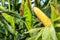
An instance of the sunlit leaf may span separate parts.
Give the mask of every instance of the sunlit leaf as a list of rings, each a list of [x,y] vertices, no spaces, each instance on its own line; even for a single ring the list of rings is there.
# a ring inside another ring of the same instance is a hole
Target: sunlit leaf
[[[58,40],[56,36],[56,32],[55,31],[53,25],[49,25],[51,26],[45,28],[42,35],[42,40]]]
[[[32,33],[37,32],[43,28],[35,28],[33,29],[32,29],[27,32],[24,33]]]
[[[15,27],[14,17],[11,16],[6,13],[2,13],[2,16],[10,23],[12,27]]]
[[[24,8],[24,12],[25,20],[25,24],[28,30],[32,29],[32,17],[31,12],[29,8],[25,2]]]

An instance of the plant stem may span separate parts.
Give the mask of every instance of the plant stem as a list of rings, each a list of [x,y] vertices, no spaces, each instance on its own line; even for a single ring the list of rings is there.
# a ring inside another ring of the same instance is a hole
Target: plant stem
[[[2,6],[4,6],[4,1],[6,0],[2,0]]]
[[[8,8],[10,12],[10,0],[8,0]]]

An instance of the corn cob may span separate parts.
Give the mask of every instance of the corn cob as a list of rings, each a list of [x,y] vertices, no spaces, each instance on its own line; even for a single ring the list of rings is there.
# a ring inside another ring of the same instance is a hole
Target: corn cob
[[[49,26],[51,23],[51,21],[40,9],[36,7],[33,8],[33,9],[36,15],[39,19],[45,26]]]

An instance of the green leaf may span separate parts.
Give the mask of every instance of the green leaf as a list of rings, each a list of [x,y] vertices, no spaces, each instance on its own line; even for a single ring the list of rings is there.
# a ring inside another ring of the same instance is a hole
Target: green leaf
[[[35,40],[36,36],[37,35],[33,36],[25,39],[28,40]]]
[[[8,32],[6,28],[5,29],[5,25],[1,20],[0,22],[0,32],[6,34],[6,36],[8,36]]]
[[[6,13],[2,13],[2,16],[6,19],[6,21],[4,21],[7,26],[6,28],[13,34],[16,35],[17,34],[15,29],[15,22],[14,22],[14,17],[11,16]],[[9,22],[11,24],[10,26],[7,22]],[[8,21],[6,22],[6,21]]]
[[[32,29],[27,32],[24,33],[33,33],[37,32],[43,28],[35,28],[33,29]]]
[[[59,17],[55,19],[54,18],[53,22],[58,21],[60,20],[60,17]]]
[[[45,27],[45,28],[42,34],[42,40],[58,40],[56,34],[55,30],[52,24],[48,27]]]
[[[2,13],[2,16],[10,23],[13,28],[15,27],[14,17],[11,16],[6,13]]]
[[[3,20],[6,26],[6,27],[10,33],[13,33],[11,34],[17,35],[17,31],[13,28],[10,26],[12,25],[10,25],[4,20]]]
[[[58,40],[60,40],[60,32],[57,32],[57,36]]]
[[[40,38],[42,34],[43,30],[43,29],[40,31],[35,35],[31,36],[32,37],[25,39],[28,40],[41,40],[41,38]],[[34,33],[35,33],[35,32],[34,31]]]
[[[24,8],[24,14],[25,20],[25,24],[28,30],[32,29],[32,15],[30,10],[28,6],[27,7],[27,3],[25,3]]]
[[[50,31],[52,39],[54,40],[58,40],[56,34],[55,30],[53,25],[50,26]]]
[[[50,37],[51,37],[50,34],[50,28],[46,27],[45,28],[42,34],[42,40],[51,40]]]
[[[51,16],[52,22],[55,18],[56,20],[56,13],[55,13],[53,5],[49,5],[51,6]]]
[[[41,40],[43,38],[39,38],[42,36],[43,28],[37,35],[35,39],[35,40],[39,40],[37,39]]]

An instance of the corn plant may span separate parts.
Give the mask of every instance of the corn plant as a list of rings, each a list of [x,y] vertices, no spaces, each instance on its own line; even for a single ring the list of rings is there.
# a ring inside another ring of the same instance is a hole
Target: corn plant
[[[42,0],[0,0],[0,33],[1,37],[0,35],[0,40],[60,40],[60,5],[59,7],[60,3],[60,0],[44,0],[46,1]]]

